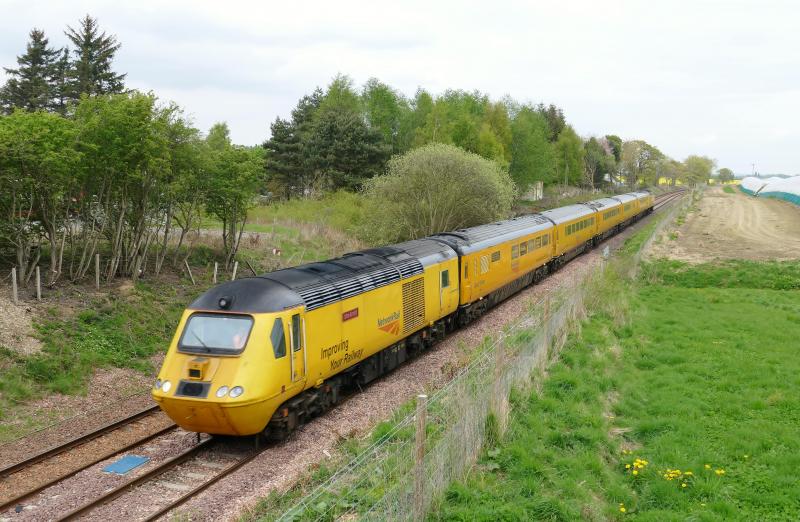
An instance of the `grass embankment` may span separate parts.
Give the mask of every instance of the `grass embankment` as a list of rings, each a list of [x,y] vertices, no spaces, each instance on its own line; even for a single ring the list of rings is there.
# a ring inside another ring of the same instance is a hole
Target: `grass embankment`
[[[734,194],[736,193],[736,191],[733,187],[726,185],[724,186],[723,187],[723,191],[727,193]]]
[[[478,467],[466,480],[451,487],[431,520],[597,520],[632,517],[644,520],[796,520],[800,515],[800,432],[797,427],[800,419],[798,336],[800,332],[800,294],[797,290],[800,264],[733,262],[692,266],[662,261],[645,266],[638,284],[614,293],[615,305],[596,308],[579,337],[570,339],[539,393],[513,396],[513,418],[509,432],[497,447],[486,449]],[[629,306],[628,320],[613,320],[615,310]]]
[[[13,418],[13,422],[8,422],[8,417],[15,417],[15,408],[28,401],[53,393],[76,394],[85,392],[88,380],[95,369],[115,367],[135,369],[144,373],[155,372],[150,358],[168,346],[181,313],[187,302],[198,292],[197,287],[174,282],[168,283],[137,283],[128,293],[111,292],[102,297],[92,299],[75,312],[49,307],[45,316],[34,322],[34,327],[42,343],[42,351],[36,354],[24,356],[0,345],[0,421],[0,442],[14,438],[36,427],[40,422],[47,422],[46,418],[29,419]]]

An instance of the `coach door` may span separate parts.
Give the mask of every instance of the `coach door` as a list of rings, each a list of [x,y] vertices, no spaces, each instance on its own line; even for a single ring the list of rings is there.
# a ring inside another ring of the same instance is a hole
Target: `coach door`
[[[457,279],[458,277],[458,265],[455,263],[450,263],[451,268],[440,270],[440,309],[442,314],[446,314],[452,312],[457,307],[458,297]]]
[[[296,313],[291,316],[289,328],[290,332],[292,382],[302,381],[306,375],[306,354],[305,343],[306,341],[304,319],[304,314],[300,313]]]

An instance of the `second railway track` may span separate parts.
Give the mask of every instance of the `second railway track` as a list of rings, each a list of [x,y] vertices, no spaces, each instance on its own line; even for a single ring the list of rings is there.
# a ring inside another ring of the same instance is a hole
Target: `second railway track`
[[[134,414],[106,425],[16,463],[0,469],[0,513],[11,508],[24,507],[23,502],[40,492],[98,463],[146,442],[156,437],[177,429],[174,423],[160,413],[157,407],[148,407]]]

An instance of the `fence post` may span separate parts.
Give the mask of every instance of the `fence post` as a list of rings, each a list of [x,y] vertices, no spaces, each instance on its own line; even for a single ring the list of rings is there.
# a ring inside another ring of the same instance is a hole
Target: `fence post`
[[[414,473],[415,477],[414,504],[414,520],[419,521],[423,520],[425,515],[424,488],[425,473],[424,464],[426,429],[427,395],[423,394],[417,395],[416,414],[416,426],[415,469]]]
[[[237,272],[238,268],[238,261],[236,261],[235,263],[234,261],[234,265],[231,279],[232,281],[236,279]]]
[[[184,262],[186,268],[192,284],[193,286],[195,285],[195,281],[187,259],[185,259]]]
[[[36,297],[38,301],[41,301],[41,278],[40,267],[36,266],[35,270],[36,280]]]
[[[95,256],[95,282],[96,290],[100,290],[100,256],[98,252]]]
[[[214,262],[214,264],[213,275],[212,280],[214,284],[217,284],[218,266],[218,262]]]
[[[16,267],[13,267],[11,272],[12,286],[12,295],[14,304],[18,304],[18,293],[17,272]]]
[[[502,383],[504,359],[505,342],[501,339],[495,348],[494,377],[492,395],[493,393],[492,407],[495,418],[497,422],[497,435],[501,436],[505,433],[507,417],[506,399]]]

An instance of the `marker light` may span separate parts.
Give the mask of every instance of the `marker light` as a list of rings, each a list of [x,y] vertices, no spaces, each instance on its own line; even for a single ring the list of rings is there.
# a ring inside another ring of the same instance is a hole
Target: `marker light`
[[[243,394],[244,389],[240,386],[236,386],[230,390],[229,396],[232,398],[236,398]]]
[[[159,379],[158,378],[155,382],[154,388],[157,390],[160,390],[162,385],[162,381]]]
[[[169,391],[171,388],[171,382],[167,380],[165,380],[162,385],[162,391],[165,393],[169,392]]]
[[[229,388],[226,386],[222,386],[217,390],[216,394],[216,398],[223,398],[228,392]]]

